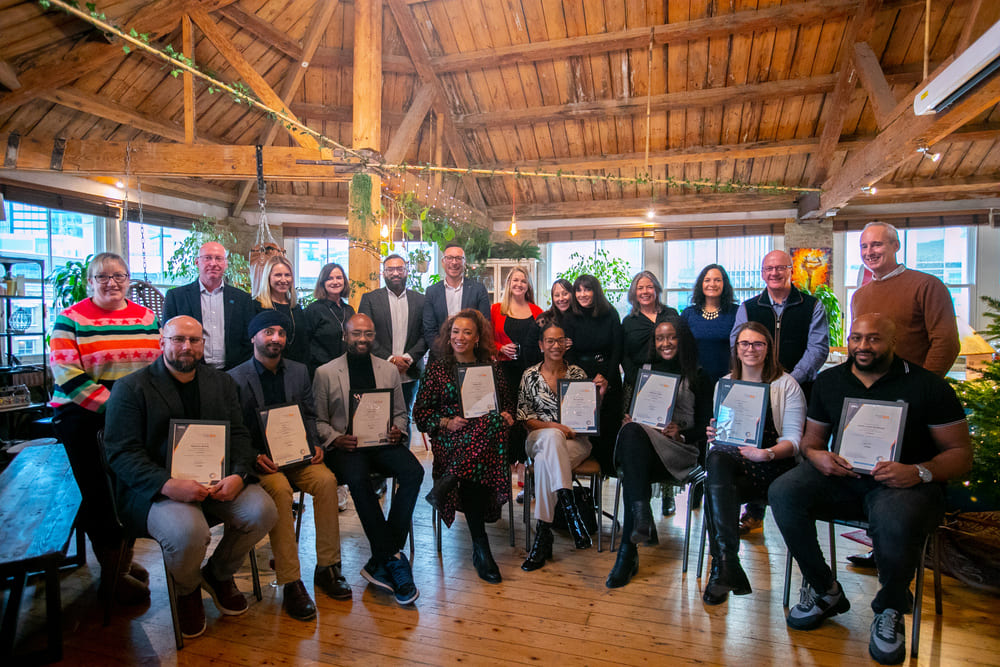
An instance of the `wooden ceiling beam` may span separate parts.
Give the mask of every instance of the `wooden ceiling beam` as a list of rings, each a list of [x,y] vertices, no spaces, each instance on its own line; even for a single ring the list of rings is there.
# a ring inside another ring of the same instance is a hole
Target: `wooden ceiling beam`
[[[193,74],[185,70],[182,76],[183,82],[184,134],[184,143],[193,144],[196,138],[196,117],[194,85],[194,79]],[[184,55],[193,65],[195,56],[192,21],[186,13],[181,19],[182,29],[182,47]]]
[[[295,102],[289,105],[298,118],[306,118],[313,121],[337,122],[350,124],[353,120],[353,109],[349,106],[332,106],[316,103]],[[383,123],[392,126],[397,126],[402,123],[406,115],[405,113],[383,109],[382,114]]]
[[[39,97],[45,93],[68,85],[84,74],[88,74],[113,61],[127,58],[120,44],[84,41],[67,53],[60,51],[44,52],[32,61],[28,68],[17,75],[22,86],[0,98],[0,116]],[[236,0],[189,0],[183,3],[172,0],[159,0],[147,5],[130,17],[111,17],[112,21],[120,22],[140,33],[147,33],[152,41],[172,31],[177,25],[182,15],[191,7],[209,13],[231,4]]]
[[[778,195],[753,193],[733,193],[713,194],[669,195],[656,203],[658,214],[666,215],[775,210],[795,209],[795,196],[791,194]],[[645,216],[649,206],[649,197],[626,199],[576,201],[527,204],[517,203],[517,215],[519,219],[567,219],[601,217],[623,217],[634,216],[646,220]],[[508,220],[512,214],[512,205],[489,206],[488,212],[491,220]]]
[[[908,160],[921,159],[916,151],[920,147],[931,147],[986,110],[1000,102],[1000,72],[995,74],[941,113],[915,116],[911,104],[866,147],[850,156],[835,175],[824,182],[818,208],[803,212],[802,218],[824,217],[830,210],[841,208],[859,193],[862,187],[874,184]]]
[[[961,178],[933,179],[910,179],[881,184],[877,188],[878,200],[885,196],[891,197],[905,195],[951,193],[976,193],[993,190],[994,195],[1000,191],[1000,172],[988,175],[973,176]]]
[[[820,147],[812,162],[810,181],[812,185],[817,185],[825,179],[831,166],[856,83],[854,75],[856,69],[854,58],[856,42],[866,42],[873,26],[872,20],[876,11],[880,4],[880,0],[864,0],[860,9],[850,22],[845,33],[838,62],[839,75],[832,95],[828,96],[822,108],[821,117],[823,128],[821,135]]]
[[[854,63],[858,75],[863,87],[867,93],[878,127],[883,130],[891,121],[892,114],[897,102],[890,86],[884,75],[877,57],[867,42],[859,42],[854,45]]]
[[[412,13],[404,0],[386,0],[396,22],[398,29],[416,70],[422,82],[433,87],[434,93],[434,109],[445,119],[446,135],[445,139],[456,165],[460,168],[468,168],[469,161],[462,141],[455,134],[449,138],[448,127],[452,120],[452,114],[448,104],[444,89],[432,65],[431,60]],[[486,209],[486,203],[476,180],[472,178],[463,178],[463,182],[473,208],[483,214]]]
[[[207,39],[215,46],[226,60],[250,87],[262,102],[273,109],[281,111],[294,118],[281,96],[273,90],[270,86],[246,59],[242,52],[229,40],[211,17],[201,9],[194,9],[188,13]],[[289,134],[299,146],[315,149],[319,147],[318,141],[310,135],[289,129]]]
[[[291,70],[284,78],[279,96],[284,107],[288,107],[301,85],[306,73],[309,60],[317,48],[336,7],[336,0],[317,0],[305,38],[301,54],[301,62],[290,65]],[[230,214],[238,218],[256,182],[255,179],[243,183]],[[259,141],[259,145],[270,146],[277,136],[280,126],[277,121],[270,120]]]
[[[0,84],[11,91],[19,89],[21,86],[17,72],[6,60],[0,60]]]
[[[388,147],[382,156],[387,164],[397,164],[404,158],[407,150],[415,140],[421,125],[424,121],[433,103],[436,92],[433,85],[423,84],[418,90],[401,124],[396,128]]]
[[[759,10],[742,11],[706,18],[659,25],[653,28],[653,43],[659,46],[726,36],[734,34],[765,31],[839,19],[854,12],[859,4],[859,0],[819,0],[783,5]],[[650,41],[650,27],[648,27],[489,49],[432,58],[429,63],[437,73],[464,71],[481,68],[489,68],[537,61],[558,59],[631,49],[647,49]]]

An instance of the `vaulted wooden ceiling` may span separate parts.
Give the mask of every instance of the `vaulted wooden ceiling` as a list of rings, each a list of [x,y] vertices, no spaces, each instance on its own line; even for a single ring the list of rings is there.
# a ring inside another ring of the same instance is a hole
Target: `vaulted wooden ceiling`
[[[519,221],[642,216],[652,201],[659,216],[755,213],[755,220],[784,219],[801,192],[733,191],[728,187],[671,187],[634,182],[646,173],[657,179],[821,188],[823,194],[803,211],[809,216],[854,206],[931,201],[960,201],[953,208],[981,209],[983,199],[1000,196],[1000,77],[995,77],[946,115],[913,118],[912,95],[924,76],[925,2],[897,0],[729,0],[384,0],[382,11],[382,110],[380,151],[390,163],[593,175],[594,180],[462,174],[423,178],[493,221],[509,220],[515,204]],[[83,20],[33,2],[0,0],[0,139],[8,146],[5,166],[26,169],[122,173],[122,143],[131,142],[134,173],[144,173],[143,188],[243,209],[251,193],[252,149],[259,142],[285,151],[267,153],[268,204],[276,210],[345,215],[349,173],[300,164],[312,148],[263,114],[195,82],[190,90],[160,59],[134,48],[130,53]],[[344,145],[351,146],[355,3],[335,0],[97,0],[96,10],[121,27],[147,34],[160,50],[169,44],[223,81],[247,83],[260,99],[283,103],[303,124]],[[930,74],[1000,18],[1000,3],[989,0],[932,0],[927,47]],[[920,158],[918,144],[943,154],[938,162]],[[877,184],[878,195],[862,194],[861,186]],[[619,184],[598,177],[606,174],[627,179]]]

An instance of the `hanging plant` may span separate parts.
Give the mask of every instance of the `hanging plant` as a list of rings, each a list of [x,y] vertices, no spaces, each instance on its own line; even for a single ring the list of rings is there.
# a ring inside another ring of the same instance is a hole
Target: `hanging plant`
[[[362,222],[367,224],[373,218],[371,205],[372,183],[371,177],[367,174],[363,173],[355,173],[352,177],[349,190],[350,194],[350,206],[351,210]]]

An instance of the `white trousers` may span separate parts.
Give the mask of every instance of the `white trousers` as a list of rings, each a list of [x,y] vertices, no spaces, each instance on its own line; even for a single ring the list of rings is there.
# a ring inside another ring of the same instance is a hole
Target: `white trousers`
[[[591,451],[591,444],[585,436],[567,440],[562,431],[554,427],[530,431],[526,443],[526,454],[533,461],[534,473],[535,497],[534,517],[550,524],[553,520],[557,503],[557,490],[562,489],[572,488],[572,470],[588,458]]]

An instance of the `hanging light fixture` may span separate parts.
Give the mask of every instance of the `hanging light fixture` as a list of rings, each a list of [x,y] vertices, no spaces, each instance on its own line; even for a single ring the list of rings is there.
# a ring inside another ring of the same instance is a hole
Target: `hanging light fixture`
[[[384,221],[381,226],[380,232],[381,238],[386,239],[389,237],[389,227]]]
[[[512,212],[511,221],[510,225],[509,232],[511,236],[516,236],[517,232],[516,217],[516,179],[514,185],[512,192]]]
[[[935,163],[939,161],[941,157],[940,153],[931,152],[929,148],[925,146],[917,147],[917,152],[921,154]]]

